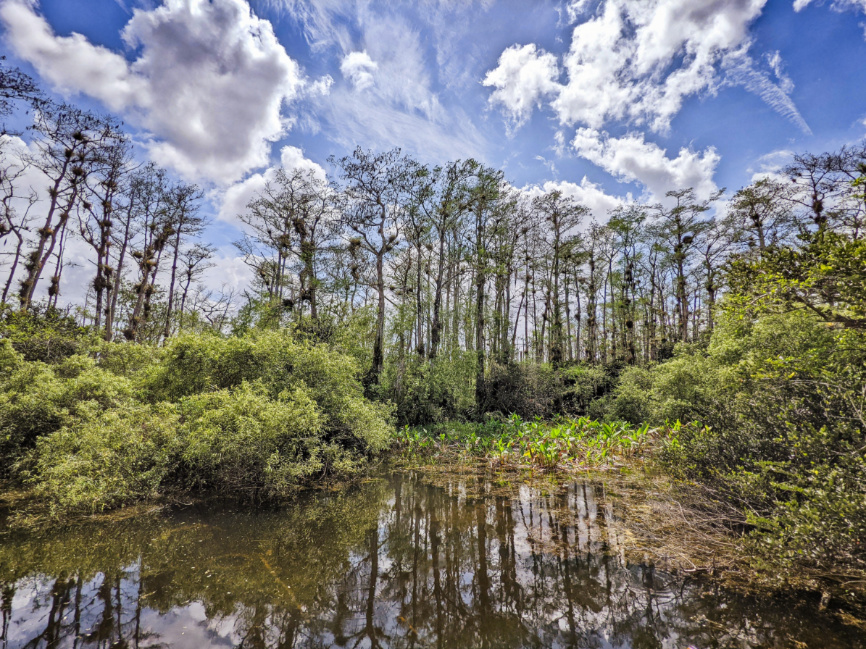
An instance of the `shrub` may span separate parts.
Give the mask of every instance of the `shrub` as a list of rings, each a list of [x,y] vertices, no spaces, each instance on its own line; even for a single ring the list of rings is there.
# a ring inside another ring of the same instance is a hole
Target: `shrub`
[[[623,370],[615,387],[611,393],[592,403],[588,409],[590,417],[597,419],[604,419],[610,421],[625,421],[635,424],[653,420],[654,416],[652,405],[652,394],[654,378],[652,371],[648,368],[633,366]]]
[[[716,492],[744,509],[753,531],[747,541],[750,557],[770,575],[799,574],[806,578],[856,584],[866,569],[866,431],[862,414],[866,405],[866,338],[862,331],[829,327],[813,315],[800,311],[763,314],[760,318],[739,317],[743,312],[733,311],[721,319],[705,355],[682,350],[673,360],[651,369],[651,412],[653,417],[697,417],[710,424],[711,429],[686,428],[663,448],[658,459],[674,473],[711,483]]]
[[[299,388],[281,393],[277,399],[269,399],[262,383],[251,384],[244,381],[239,387],[183,398],[177,406],[183,418],[180,434],[184,441],[183,459],[196,486],[232,493],[264,494],[271,497],[284,495],[301,480],[324,471],[332,462],[342,460],[340,449],[322,438],[323,415],[306,390]]]
[[[399,425],[417,425],[442,422],[471,416],[475,406],[475,376],[476,360],[474,352],[457,352],[449,357],[441,356],[430,362],[414,355],[400,366],[399,362],[388,362],[383,382],[383,391],[396,405],[396,414]]]
[[[577,364],[554,369],[551,365],[527,362],[505,365],[491,364],[484,390],[485,397],[482,412],[498,412],[502,414],[517,414],[526,420],[538,417],[549,419],[559,415],[581,416],[586,415],[593,400],[612,388],[614,374],[610,369]]]
[[[133,390],[130,382],[96,367],[94,361],[84,356],[71,356],[53,366],[38,362],[16,362],[16,357],[3,354],[10,360],[11,370],[0,383],[0,472],[8,477],[14,465],[27,451],[35,446],[38,439],[65,427],[92,417],[93,413],[129,405],[132,401]]]
[[[614,376],[603,367],[579,364],[564,368],[560,371],[563,384],[563,391],[561,412],[576,415],[585,415],[592,401],[613,388]]]
[[[551,416],[562,396],[562,386],[556,373],[550,365],[545,364],[525,363],[502,365],[491,363],[484,387],[484,403],[479,405],[480,413],[498,412],[504,415],[516,414],[525,419]]]
[[[52,513],[99,511],[157,495],[194,488],[255,497],[281,497],[314,477],[353,471],[363,463],[367,454],[385,448],[391,439],[391,406],[368,401],[364,396],[356,361],[321,344],[299,343],[287,332],[260,332],[242,339],[211,336],[187,336],[176,339],[164,351],[138,344],[93,343],[89,355],[76,354],[55,358],[52,364],[26,360],[8,339],[0,342],[0,477],[15,477],[33,486],[35,494],[50,505]]]
[[[157,495],[165,480],[176,468],[180,450],[176,430],[178,417],[173,406],[161,404],[157,406],[138,405],[104,411],[93,411],[91,415],[38,440],[33,468],[29,480],[34,486],[34,493],[48,503],[52,514],[76,512],[93,513]]]
[[[323,345],[297,343],[288,332],[281,331],[253,333],[244,338],[220,338],[213,336],[183,336],[173,341],[166,349],[164,359],[150,370],[144,382],[145,391],[153,402],[161,400],[174,401],[195,394],[238,387],[244,382],[259,382],[270,398],[275,399],[284,391],[305,390],[321,410],[323,417],[323,428],[333,439],[371,451],[381,450],[387,445],[391,407],[386,404],[373,404],[365,399],[359,378],[360,370],[353,358],[334,351]]]
[[[75,354],[85,353],[91,345],[95,343],[95,337],[87,328],[78,326],[74,318],[59,310],[42,303],[34,303],[28,311],[13,309],[10,305],[0,304],[0,338],[10,340],[17,351],[28,361],[41,361],[47,363],[54,363]]]
[[[158,362],[162,355],[162,350],[152,345],[127,342],[106,342],[100,341],[92,350],[91,355],[96,359],[98,367],[114,374],[130,378],[137,376]]]

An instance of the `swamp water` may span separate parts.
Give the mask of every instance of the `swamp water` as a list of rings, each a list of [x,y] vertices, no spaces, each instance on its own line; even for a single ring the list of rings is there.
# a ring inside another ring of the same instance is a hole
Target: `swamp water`
[[[284,647],[440,647],[452,649],[482,647],[695,648],[734,647],[866,647],[866,634],[818,615],[816,601],[760,601],[626,558],[621,520],[608,487],[592,481],[571,480],[555,484],[496,484],[481,476],[437,476],[434,480],[414,471],[397,471],[338,491],[309,493],[281,509],[251,511],[236,507],[193,507],[33,534],[0,534],[0,648],[221,647],[273,648]]]

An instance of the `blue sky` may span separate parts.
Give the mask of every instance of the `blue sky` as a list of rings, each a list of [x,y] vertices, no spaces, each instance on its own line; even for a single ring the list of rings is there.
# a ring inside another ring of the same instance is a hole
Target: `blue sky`
[[[733,191],[786,162],[792,152],[819,152],[862,140],[866,135],[865,0],[481,0],[436,0],[376,2],[333,0],[0,0],[1,52],[59,96],[122,116],[136,136],[141,152],[207,189],[215,222],[207,236],[221,247],[227,268],[233,262],[230,242],[238,236],[235,216],[276,165],[326,167],[328,155],[347,155],[356,145],[380,150],[396,146],[430,164],[471,156],[503,170],[516,186],[558,187],[584,201],[602,221],[608,209],[629,198],[655,201],[667,190],[693,185],[704,196],[721,186]]]

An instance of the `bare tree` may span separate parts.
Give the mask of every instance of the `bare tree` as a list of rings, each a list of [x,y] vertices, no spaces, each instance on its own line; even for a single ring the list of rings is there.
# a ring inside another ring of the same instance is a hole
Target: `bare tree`
[[[16,274],[32,216],[32,211],[38,200],[38,193],[31,187],[20,187],[20,181],[27,170],[27,162],[16,156],[9,155],[8,148],[9,140],[4,136],[0,136],[0,245],[5,246],[8,240],[14,238],[14,251],[9,253],[12,257],[8,277],[0,297],[0,303],[5,303]]]
[[[179,323],[178,328],[182,330],[186,303],[191,284],[199,279],[207,269],[214,267],[210,260],[217,250],[209,244],[197,243],[185,249],[181,255],[181,297],[178,316]]]
[[[95,325],[98,330],[105,315],[104,339],[111,340],[113,336],[111,315],[113,277],[117,269],[111,265],[111,251],[115,214],[119,207],[125,178],[131,168],[131,144],[123,134],[118,133],[111,143],[96,151],[92,162],[93,167],[85,182],[86,193],[79,212],[80,231],[82,239],[93,248],[95,254],[96,272],[93,284],[95,295]]]
[[[27,310],[31,303],[44,268],[54,252],[59,236],[65,229],[71,214],[77,207],[86,188],[86,180],[103,147],[113,145],[119,136],[119,128],[114,120],[87,112],[66,104],[45,106],[38,114],[34,129],[38,136],[35,142],[38,153],[29,157],[29,162],[45,174],[49,181],[47,208],[43,226],[38,230],[36,242],[27,257],[25,265],[26,275],[22,281],[19,294],[22,309]]]
[[[167,305],[163,333],[163,339],[168,339],[171,332],[171,321],[174,304],[174,297],[178,266],[183,242],[188,239],[198,236],[206,225],[206,220],[197,213],[204,194],[197,186],[179,183],[168,192],[167,201],[167,208],[173,236],[170,241],[173,252],[169,283]]]
[[[133,219],[140,234],[138,245],[131,254],[138,264],[137,282],[134,286],[135,300],[124,335],[129,340],[137,340],[139,328],[150,318],[151,302],[163,252],[174,231],[167,203],[168,183],[165,172],[152,164],[148,164],[131,177],[129,187],[128,219]]]
[[[347,200],[344,212],[344,224],[356,235],[350,239],[350,245],[365,251],[374,259],[375,267],[374,285],[378,296],[376,333],[374,341],[372,365],[368,377],[368,383],[377,384],[383,368],[386,298],[385,260],[398,244],[400,235],[405,225],[405,212],[403,208],[408,192],[410,160],[402,156],[399,149],[377,154],[357,148],[352,155],[336,160],[331,157],[331,162],[340,168]]]

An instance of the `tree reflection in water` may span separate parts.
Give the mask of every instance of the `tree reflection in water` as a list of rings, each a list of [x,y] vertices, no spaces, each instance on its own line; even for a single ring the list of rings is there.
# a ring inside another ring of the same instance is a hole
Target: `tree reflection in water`
[[[435,486],[412,472],[399,472],[337,493],[308,494],[286,509],[263,511],[187,509],[170,515],[64,529],[38,535],[10,534],[0,540],[0,648],[241,646],[251,648],[326,647],[580,647],[595,648],[776,647],[795,646],[856,647],[858,632],[812,616],[816,603],[807,601],[805,613],[791,602],[759,602],[625,560],[613,505],[596,483],[575,481],[554,487],[526,486],[502,489],[479,477],[450,478]]]

